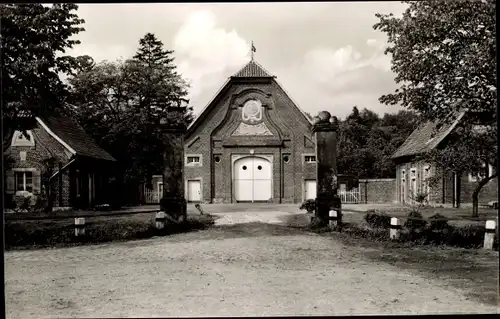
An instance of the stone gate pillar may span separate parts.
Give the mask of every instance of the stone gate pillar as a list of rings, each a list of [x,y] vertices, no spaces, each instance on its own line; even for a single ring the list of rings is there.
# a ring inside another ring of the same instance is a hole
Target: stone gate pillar
[[[316,143],[317,187],[316,207],[315,218],[320,225],[327,225],[329,220],[329,211],[334,210],[338,211],[339,225],[341,220],[341,205],[340,198],[337,193],[338,186],[336,160],[337,150],[337,135],[338,125],[336,117],[331,117],[330,113],[326,111],[322,111],[314,119],[312,131],[315,136]]]
[[[187,207],[184,192],[184,136],[186,131],[186,127],[183,120],[184,109],[180,108],[173,108],[169,113],[170,120],[162,122],[162,127],[164,143],[163,162],[163,196],[160,201],[160,210],[165,212],[167,222],[171,221],[179,223],[185,221],[187,217]]]

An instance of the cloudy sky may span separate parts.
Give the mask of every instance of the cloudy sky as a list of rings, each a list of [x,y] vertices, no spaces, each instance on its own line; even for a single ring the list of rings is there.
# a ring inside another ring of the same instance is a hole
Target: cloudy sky
[[[373,2],[294,3],[272,3],[138,4],[80,4],[78,15],[85,20],[85,31],[78,35],[82,43],[74,48],[69,54],[76,55],[88,54],[98,61],[132,57],[137,48],[139,39],[148,32],[154,33],[164,44],[166,48],[174,50],[178,71],[191,83],[190,98],[196,114],[203,109],[227,79],[250,60],[250,44],[253,40],[256,48],[255,58],[264,68],[277,77],[278,81],[302,109],[314,115],[321,110],[327,110],[340,117],[347,115],[354,105],[381,113],[398,111],[396,107],[383,106],[377,101],[380,95],[391,92],[395,88],[394,75],[390,70],[390,58],[383,54],[383,49],[386,44],[386,35],[371,28],[376,21],[375,13],[393,13],[399,15],[407,6],[398,2]]]

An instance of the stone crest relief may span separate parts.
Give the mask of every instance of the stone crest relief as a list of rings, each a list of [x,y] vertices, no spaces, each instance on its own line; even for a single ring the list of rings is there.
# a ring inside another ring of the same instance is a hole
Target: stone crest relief
[[[273,135],[267,127],[263,122],[259,124],[255,125],[249,125],[243,122],[242,122],[234,132],[232,135],[233,136],[271,136]]]
[[[257,99],[251,99],[246,101],[242,108],[241,116],[242,121],[233,133],[232,136],[271,136],[273,135],[266,125],[263,121],[263,109],[262,102]]]
[[[252,100],[248,100],[244,105],[242,111],[242,121],[248,124],[254,124],[261,121],[262,119],[262,104],[259,100],[253,99]]]

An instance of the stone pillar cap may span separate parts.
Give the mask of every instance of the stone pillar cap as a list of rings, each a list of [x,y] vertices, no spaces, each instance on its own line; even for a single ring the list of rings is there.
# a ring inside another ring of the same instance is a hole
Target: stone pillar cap
[[[327,131],[336,130],[338,126],[338,121],[337,117],[333,116],[327,111],[321,111],[318,115],[313,118],[313,131]]]

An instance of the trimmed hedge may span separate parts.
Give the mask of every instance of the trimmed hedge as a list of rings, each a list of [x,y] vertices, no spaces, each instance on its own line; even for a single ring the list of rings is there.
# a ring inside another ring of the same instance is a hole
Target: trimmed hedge
[[[404,227],[408,229],[413,232],[420,231],[421,231],[426,228],[427,222],[423,217],[423,216],[420,212],[412,210],[413,211],[410,211],[405,222]]]
[[[448,222],[448,218],[438,213],[429,217],[430,223],[429,227],[433,230],[443,230],[448,228],[449,227]]]
[[[74,234],[74,227],[73,220],[53,221],[8,221],[5,225],[5,245],[6,249],[25,247],[31,247],[71,246],[88,243],[97,243],[150,238],[154,236],[163,236],[183,232],[205,229],[214,223],[214,218],[210,215],[201,215],[203,216],[189,217],[185,224],[169,224],[164,229],[160,230],[156,229],[154,220],[149,220],[145,221],[130,219],[113,219],[94,222],[90,221],[86,223],[85,231],[85,235],[76,237]]]
[[[429,218],[430,224],[425,220],[417,220],[422,215],[414,211],[407,216],[416,219],[408,219],[401,232],[401,236],[396,242],[414,245],[445,245],[464,248],[483,248],[485,229],[484,225],[471,224],[461,227],[455,227],[448,224],[448,220],[443,215],[435,214]],[[370,210],[365,216],[365,220],[371,228],[364,228],[358,225],[349,223],[345,223],[340,227],[333,230],[348,234],[358,238],[362,238],[374,241],[391,241],[389,237],[389,230],[387,224],[387,220],[388,216],[390,226],[390,217],[385,214]],[[499,239],[495,236],[493,248],[498,251]],[[311,229],[317,232],[323,232],[323,228],[319,231],[316,229]]]
[[[364,218],[368,225],[373,228],[389,228],[390,226],[390,221],[391,217],[387,214],[378,212],[374,210],[368,210]]]

